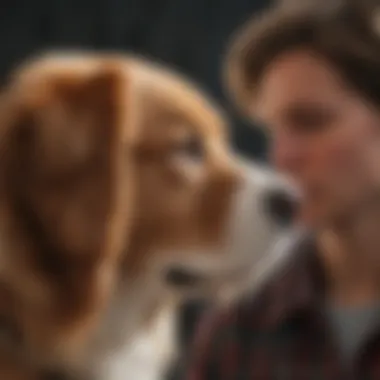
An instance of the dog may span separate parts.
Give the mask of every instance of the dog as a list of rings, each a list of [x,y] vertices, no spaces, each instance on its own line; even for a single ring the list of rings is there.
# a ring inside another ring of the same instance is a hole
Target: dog
[[[0,292],[0,350],[4,380],[65,379],[114,380],[125,379],[156,380],[160,378],[175,355],[175,312],[179,302],[189,297],[205,295],[224,302],[232,301],[248,285],[252,288],[279,259],[270,253],[292,227],[295,199],[293,191],[285,180],[262,166],[245,162],[230,148],[227,120],[222,111],[191,81],[160,65],[138,57],[113,53],[96,54],[89,52],[52,52],[28,61],[14,71],[0,97]]]

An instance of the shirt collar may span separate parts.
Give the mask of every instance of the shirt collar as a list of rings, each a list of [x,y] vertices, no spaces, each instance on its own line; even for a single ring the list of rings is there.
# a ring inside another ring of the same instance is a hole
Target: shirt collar
[[[261,317],[259,323],[268,328],[273,328],[297,316],[304,315],[309,315],[315,312],[324,294],[325,288],[325,282],[324,273],[318,250],[316,240],[312,235],[304,239],[294,248],[295,250],[293,257],[275,278],[263,291],[261,295],[266,301],[262,303],[262,308]]]

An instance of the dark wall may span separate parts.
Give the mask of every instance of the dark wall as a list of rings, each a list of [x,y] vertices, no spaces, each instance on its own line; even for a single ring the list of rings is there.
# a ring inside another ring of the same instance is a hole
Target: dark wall
[[[269,0],[32,0],[3,0],[0,13],[0,77],[4,78],[14,64],[41,50],[63,47],[83,47],[95,49],[119,49],[139,52],[169,64],[188,75],[198,82],[229,110],[233,124],[233,138],[240,150],[249,156],[264,157],[265,143],[263,136],[257,131],[248,128],[244,122],[238,118],[225,100],[220,79],[221,65],[229,35],[251,14],[267,4]]]
[[[201,84],[229,110],[234,126],[233,135],[238,146],[245,154],[262,157],[265,149],[263,137],[260,133],[249,128],[232,110],[225,98],[221,81],[221,68],[229,37],[234,30],[240,25],[255,11],[265,6],[269,0],[167,0],[165,8],[155,23],[155,31],[148,37],[146,48],[148,53],[174,65]]]

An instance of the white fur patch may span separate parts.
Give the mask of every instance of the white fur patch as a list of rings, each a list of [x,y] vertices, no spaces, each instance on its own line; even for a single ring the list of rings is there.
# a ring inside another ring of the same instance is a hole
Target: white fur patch
[[[175,312],[171,308],[161,312],[158,316],[153,325],[140,333],[126,344],[117,352],[108,358],[102,369],[102,379],[113,380],[138,379],[139,380],[161,380],[167,366],[170,362],[174,355],[175,331]]]
[[[86,374],[92,379],[122,380],[126,379],[159,380],[170,362],[175,356],[175,323],[176,309],[171,299],[154,273],[146,273],[146,276],[135,281],[126,281],[120,284],[118,292],[111,301],[100,328],[94,339],[89,346],[87,360],[83,369]],[[151,312],[152,305],[156,304],[157,300],[161,301],[158,307],[157,313],[150,322],[145,321]]]
[[[265,167],[245,165],[245,182],[241,189],[234,194],[230,216],[225,231],[225,235],[219,245],[208,249],[208,247],[184,251],[179,254],[173,254],[173,252],[161,252],[156,255],[158,261],[152,264],[155,272],[160,272],[169,267],[177,267],[189,270],[206,278],[209,286],[200,290],[207,294],[211,294],[225,301],[238,296],[245,288],[253,291],[260,286],[281,263],[287,260],[285,252],[291,251],[285,247],[297,239],[301,231],[291,230],[276,224],[263,205],[265,195],[273,189],[282,188],[291,192],[290,184]]]

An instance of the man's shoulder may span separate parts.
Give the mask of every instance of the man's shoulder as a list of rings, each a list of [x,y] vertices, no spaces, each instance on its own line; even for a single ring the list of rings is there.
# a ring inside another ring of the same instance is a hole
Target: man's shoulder
[[[262,353],[263,347],[271,346],[279,339],[283,339],[283,332],[289,330],[277,327],[293,327],[291,322],[288,326],[287,321],[298,321],[292,318],[294,312],[298,313],[302,308],[315,303],[315,275],[317,266],[315,260],[316,255],[312,250],[306,249],[294,256],[294,260],[289,261],[266,282],[259,290],[257,289],[224,308],[209,310],[202,319],[195,337],[193,353],[194,357],[190,365],[189,379],[196,380],[211,378],[218,378],[215,373],[220,374],[220,367],[237,368],[240,359],[238,352],[248,350],[251,359],[255,358],[255,353]]]
[[[243,332],[249,329],[252,333],[255,329],[259,330],[264,326],[268,311],[275,300],[271,292],[272,285],[277,281],[274,279],[263,288],[258,291],[246,295],[227,305],[209,310],[203,317],[200,325],[198,331],[201,337],[211,336],[215,339],[233,335],[235,338],[237,333]]]
[[[270,324],[278,322],[282,318],[295,307],[297,307],[302,303],[313,302],[314,297],[318,291],[320,272],[321,269],[315,246],[315,242],[309,239],[301,243],[293,258],[287,262],[262,286],[258,289],[254,289],[242,297],[226,307],[210,312],[205,321],[205,325],[214,326],[214,331],[219,327],[223,329],[227,327],[233,329],[248,328],[252,331],[256,329],[267,328]]]

